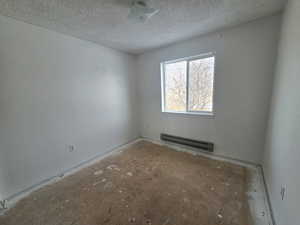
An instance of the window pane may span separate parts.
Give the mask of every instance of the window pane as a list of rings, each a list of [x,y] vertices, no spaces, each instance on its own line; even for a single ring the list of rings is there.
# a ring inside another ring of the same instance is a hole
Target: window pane
[[[189,62],[189,103],[188,108],[189,106],[189,111],[203,111],[212,112],[213,108],[213,89],[214,69],[215,57],[203,58],[205,59],[194,60]]]
[[[186,70],[187,62],[185,61],[181,61],[181,62],[172,63],[168,64],[165,64],[165,110],[168,111],[186,111]]]

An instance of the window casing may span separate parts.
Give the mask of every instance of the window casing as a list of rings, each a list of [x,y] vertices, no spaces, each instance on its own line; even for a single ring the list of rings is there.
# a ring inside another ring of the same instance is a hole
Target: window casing
[[[201,55],[174,60],[161,63],[161,79],[162,101],[162,112],[173,113],[191,114],[213,116],[214,114],[214,89],[215,67],[215,53],[208,53]]]

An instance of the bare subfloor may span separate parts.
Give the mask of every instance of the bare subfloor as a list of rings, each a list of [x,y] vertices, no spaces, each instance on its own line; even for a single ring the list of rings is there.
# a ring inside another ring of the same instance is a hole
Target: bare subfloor
[[[249,213],[246,195],[246,180],[247,172],[245,168],[224,162],[215,161],[210,159],[181,152],[177,152],[166,147],[143,141],[136,144],[120,154],[109,157],[91,166],[65,178],[56,183],[47,186],[33,193],[21,201],[0,218],[0,225],[135,225],[214,225],[218,224],[227,225],[249,225]]]

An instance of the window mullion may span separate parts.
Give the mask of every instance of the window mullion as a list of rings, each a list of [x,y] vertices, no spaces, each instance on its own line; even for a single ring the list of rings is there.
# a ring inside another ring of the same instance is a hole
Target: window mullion
[[[186,71],[186,112],[190,111],[189,110],[189,60],[187,60]]]
[[[165,88],[166,82],[165,66],[165,64],[164,62],[161,66],[161,70],[162,76],[161,78],[162,82],[162,87],[161,87],[163,92],[162,95],[163,95],[162,98],[162,102],[163,100],[162,105],[163,111],[167,110],[166,109],[166,86]]]

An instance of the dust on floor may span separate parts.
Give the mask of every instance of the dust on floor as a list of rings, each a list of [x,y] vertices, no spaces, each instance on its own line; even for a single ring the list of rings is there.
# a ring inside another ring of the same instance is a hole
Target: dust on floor
[[[203,157],[175,151],[166,147],[142,141],[127,149],[120,154],[109,157],[93,165],[63,179],[56,183],[44,187],[20,201],[17,205],[0,218],[0,225],[135,225],[214,225],[218,224],[227,225],[249,225],[249,212],[246,195],[247,181],[247,173],[246,168],[224,162],[216,161]]]

